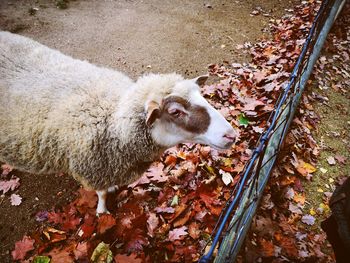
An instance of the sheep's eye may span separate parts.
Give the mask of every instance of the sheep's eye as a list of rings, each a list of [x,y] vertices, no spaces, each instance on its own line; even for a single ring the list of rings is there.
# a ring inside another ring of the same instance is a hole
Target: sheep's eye
[[[169,114],[172,115],[172,116],[177,118],[185,114],[184,113],[184,112],[178,109],[174,109],[170,111]]]

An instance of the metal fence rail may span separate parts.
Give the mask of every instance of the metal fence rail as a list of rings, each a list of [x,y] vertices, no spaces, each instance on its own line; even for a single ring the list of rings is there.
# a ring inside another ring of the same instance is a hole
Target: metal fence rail
[[[218,247],[218,252],[214,260],[216,262],[233,262],[235,261],[250,225],[275,162],[282,143],[285,137],[299,102],[306,83],[312,71],[328,33],[330,29],[346,0],[324,0],[322,3],[304,44],[300,55],[295,65],[288,84],[278,100],[274,109],[269,118],[270,125],[265,132],[260,138],[250,160],[245,167],[240,180],[232,191],[230,200],[221,214],[213,234],[213,241],[207,254],[202,256],[199,262],[204,263],[212,261],[214,250]],[[219,248],[219,241],[221,241]]]

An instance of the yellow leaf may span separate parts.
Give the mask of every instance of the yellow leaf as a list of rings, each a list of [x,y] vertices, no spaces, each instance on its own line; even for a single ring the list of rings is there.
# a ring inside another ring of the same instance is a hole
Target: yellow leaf
[[[320,188],[319,189],[318,187],[317,192],[322,193],[324,192],[324,190]]]
[[[303,167],[310,173],[314,173],[317,169],[313,166],[311,164],[307,163],[304,162],[304,163]]]
[[[309,212],[310,215],[315,215],[316,213],[314,209],[312,207]]]
[[[304,176],[307,176],[309,174],[314,173],[317,169],[312,165],[303,161],[304,160],[299,160],[298,165],[296,168],[299,173]]]
[[[296,193],[293,198],[295,202],[299,203],[303,205],[305,202],[305,195],[303,194]]]

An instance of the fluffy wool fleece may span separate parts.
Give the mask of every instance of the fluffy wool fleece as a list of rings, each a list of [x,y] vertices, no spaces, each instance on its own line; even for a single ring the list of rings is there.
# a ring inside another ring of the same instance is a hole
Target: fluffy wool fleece
[[[104,190],[110,186],[127,184],[135,180],[164,149],[153,141],[150,131],[145,124],[145,101],[153,100],[159,103],[166,94],[170,94],[175,83],[184,78],[176,74],[143,76],[136,83],[123,74],[106,68],[98,67],[87,62],[74,59],[27,38],[6,32],[0,32],[0,160],[9,163],[18,169],[36,173],[52,173],[63,172],[71,175],[85,186],[98,190]]]

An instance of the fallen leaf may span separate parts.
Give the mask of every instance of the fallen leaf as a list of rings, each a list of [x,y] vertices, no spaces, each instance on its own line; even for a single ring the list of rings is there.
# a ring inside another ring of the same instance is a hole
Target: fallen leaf
[[[317,169],[312,165],[308,163],[303,161],[304,160],[299,160],[298,165],[297,164],[296,168],[299,173],[305,177],[312,173],[314,173]]]
[[[233,183],[233,178],[231,174],[220,169],[219,172],[222,176],[222,181],[223,181],[225,185],[229,185],[232,181]]]
[[[74,262],[74,260],[71,256],[70,253],[71,255],[70,247],[66,247],[65,249],[60,250],[57,248],[55,248],[48,253],[48,254],[51,258],[51,259],[50,263],[67,263]]]
[[[13,170],[13,167],[7,164],[3,164],[1,165],[2,173],[1,175],[5,177],[6,176]]]
[[[172,242],[176,240],[182,240],[184,237],[185,236],[189,234],[186,232],[188,228],[185,226],[181,226],[183,227],[172,229],[174,230],[169,231],[168,239]]]
[[[336,163],[335,158],[333,156],[329,156],[328,158],[327,156],[327,162],[331,165],[335,165]]]
[[[102,214],[98,219],[97,229],[97,233],[102,234],[106,232],[109,229],[116,225],[116,219],[110,214]]]
[[[295,214],[300,214],[300,215],[302,214],[302,210],[297,206],[291,203],[289,203],[289,211],[290,211]]]
[[[11,194],[10,199],[11,205],[15,206],[19,206],[22,202],[22,197],[21,197],[17,194]]]
[[[3,191],[3,195],[4,194],[11,190],[12,191],[16,189],[20,184],[19,182],[20,178],[12,178],[12,179],[5,181],[0,181],[0,191]]]
[[[344,156],[336,154],[334,158],[341,164],[345,165],[346,163],[347,158]]]
[[[157,213],[174,213],[175,211],[176,210],[172,207],[156,207],[155,210]]]
[[[94,263],[111,263],[113,260],[113,255],[109,247],[109,244],[103,243],[105,242],[100,242],[94,250],[91,257],[91,262]]]
[[[188,231],[189,235],[194,239],[198,239],[200,237],[201,231],[199,228],[199,224],[195,222],[192,222],[189,226]]]
[[[34,249],[34,245],[35,241],[28,236],[24,236],[21,241],[17,241],[15,244],[15,248],[11,253],[14,260],[21,260],[25,258],[26,254],[30,251]]]
[[[152,237],[154,236],[154,231],[157,227],[159,223],[159,220],[156,214],[151,212],[150,211],[149,216],[147,220],[147,224],[148,234],[151,238]]]
[[[324,168],[321,167],[320,170],[323,174],[327,173],[328,170]]]
[[[238,115],[237,120],[240,126],[244,126],[245,128],[248,127],[249,123],[249,120],[245,117],[246,116],[242,113]]]
[[[32,263],[50,263],[51,259],[50,257],[46,256],[35,256],[33,259]]]
[[[302,222],[308,225],[313,225],[315,222],[315,218],[313,216],[309,215],[304,215],[301,219]]]
[[[74,252],[74,256],[76,260],[81,259],[87,258],[88,254],[88,243],[86,242],[81,242],[79,243],[78,243],[73,252]]]
[[[274,246],[272,242],[264,239],[262,239],[259,241],[260,247],[261,245],[262,250],[261,250],[263,258],[264,257],[270,257],[274,256]]]
[[[115,262],[118,263],[140,263],[144,262],[141,260],[143,259],[137,258],[137,254],[133,253],[132,253],[129,255],[119,254],[114,257]]]

